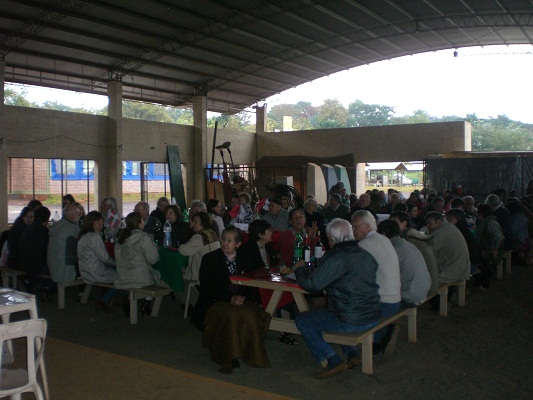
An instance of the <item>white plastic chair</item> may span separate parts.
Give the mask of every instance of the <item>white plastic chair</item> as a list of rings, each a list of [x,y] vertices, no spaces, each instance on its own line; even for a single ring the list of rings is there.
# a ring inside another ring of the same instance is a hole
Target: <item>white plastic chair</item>
[[[21,400],[21,393],[32,392],[37,400],[44,400],[43,390],[37,381],[37,376],[38,370],[44,350],[44,345],[47,326],[47,322],[43,319],[32,319],[5,324],[0,324],[0,349],[11,340],[21,338],[26,338],[27,361],[25,365],[26,369],[10,369],[2,368],[0,375],[0,397],[11,396],[11,400]],[[2,352],[0,352],[0,366],[2,363]],[[13,355],[15,363],[17,362],[15,355]]]

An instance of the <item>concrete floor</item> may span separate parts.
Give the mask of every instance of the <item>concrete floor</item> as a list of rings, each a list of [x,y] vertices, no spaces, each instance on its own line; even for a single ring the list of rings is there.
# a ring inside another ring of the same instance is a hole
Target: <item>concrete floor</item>
[[[268,332],[265,343],[272,367],[268,369],[251,368],[244,364],[231,375],[223,375],[217,372],[218,366],[211,362],[207,350],[201,347],[201,334],[185,319],[180,302],[168,297],[164,299],[159,317],[140,316],[138,325],[131,325],[118,306],[115,314],[96,313],[94,307],[96,292],[86,306],[76,302],[77,288],[67,288],[66,310],[58,310],[56,304],[39,302],[39,312],[49,323],[49,336],[90,347],[147,361],[211,378],[291,397],[304,399],[355,398],[360,400],[371,399],[530,399],[533,392],[533,347],[530,335],[533,330],[533,313],[532,290],[533,266],[513,266],[513,273],[494,283],[488,292],[471,289],[464,308],[451,306],[448,317],[441,317],[426,305],[419,308],[418,329],[418,342],[414,344],[407,342],[407,328],[403,324],[395,353],[386,356],[378,355],[374,357],[374,376],[365,375],[359,370],[351,370],[325,381],[313,380],[312,375],[317,368],[300,336],[298,346],[290,346],[280,343],[275,332]]]

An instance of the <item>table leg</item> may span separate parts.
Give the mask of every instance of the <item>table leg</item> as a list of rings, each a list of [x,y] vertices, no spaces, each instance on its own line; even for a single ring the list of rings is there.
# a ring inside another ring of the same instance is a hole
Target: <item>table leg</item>
[[[305,294],[294,292],[292,294],[299,310],[301,312],[309,311],[309,307],[304,295]]]
[[[266,308],[265,311],[271,315],[274,315],[280,300],[283,293],[283,291],[279,290],[274,290],[274,291]]]

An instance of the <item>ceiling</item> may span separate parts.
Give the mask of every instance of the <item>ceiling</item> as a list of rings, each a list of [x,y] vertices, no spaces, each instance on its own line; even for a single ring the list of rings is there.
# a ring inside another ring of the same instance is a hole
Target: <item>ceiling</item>
[[[124,98],[190,108],[194,95],[207,95],[209,111],[233,114],[270,96],[309,81],[357,66],[406,55],[441,49],[499,44],[533,44],[533,0],[192,0],[0,0],[0,56],[5,59],[5,81],[107,95],[107,81],[122,81]]]

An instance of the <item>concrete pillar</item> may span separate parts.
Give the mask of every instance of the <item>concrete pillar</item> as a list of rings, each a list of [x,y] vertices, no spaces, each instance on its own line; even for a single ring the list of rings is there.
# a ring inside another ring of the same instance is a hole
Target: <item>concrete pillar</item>
[[[7,174],[7,157],[4,143],[3,140],[0,144],[0,188],[4,188],[0,192],[0,231],[7,229],[8,223],[8,207],[7,203],[8,199],[7,192],[8,183]],[[0,125],[5,133],[4,113],[5,107],[4,102],[5,90],[4,92],[5,78],[5,62],[0,60]]]
[[[255,110],[256,110],[256,131],[255,138],[256,162],[263,156],[260,153],[260,142],[262,135],[266,132],[267,128],[267,105],[265,104],[262,106],[257,106]]]
[[[4,100],[5,92],[5,61],[0,61],[0,98],[1,100],[0,105],[0,109],[3,108],[5,99]]]
[[[97,207],[99,207],[99,203],[103,197],[111,196],[116,198],[119,211],[122,213],[122,170],[123,152],[122,117],[122,83],[113,81],[108,83],[107,89],[108,97],[108,118],[107,141],[107,150],[106,165],[98,166],[98,192],[95,193],[97,201]]]
[[[366,163],[356,163],[355,174],[355,192],[358,196],[366,192],[366,178],[365,167]]]
[[[193,109],[194,127],[193,136],[192,179],[187,181],[193,183],[193,198],[196,199],[205,200],[205,183],[204,168],[207,163],[207,96],[195,96],[193,99]],[[191,168],[186,168],[188,172]]]

